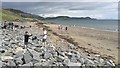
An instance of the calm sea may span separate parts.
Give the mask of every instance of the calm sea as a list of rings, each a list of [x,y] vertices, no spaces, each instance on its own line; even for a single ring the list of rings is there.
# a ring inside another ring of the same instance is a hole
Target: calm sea
[[[64,25],[74,25],[79,26],[85,28],[97,29],[101,30],[112,31],[118,31],[118,20],[88,20],[74,19],[54,19],[50,20],[50,18],[48,21],[48,19],[44,21],[48,22],[52,22]]]

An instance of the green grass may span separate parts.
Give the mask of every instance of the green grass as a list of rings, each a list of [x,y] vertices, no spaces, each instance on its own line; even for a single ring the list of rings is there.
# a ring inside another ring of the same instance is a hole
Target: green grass
[[[9,21],[17,19],[21,19],[24,18],[19,15],[10,11],[2,9],[2,21]],[[1,11],[0,10],[0,12],[1,12]]]

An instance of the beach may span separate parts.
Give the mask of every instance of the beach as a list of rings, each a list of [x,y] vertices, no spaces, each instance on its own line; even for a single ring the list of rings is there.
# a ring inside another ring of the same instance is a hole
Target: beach
[[[15,25],[24,26],[26,27],[24,28],[16,28],[16,30],[3,29],[2,36],[2,44],[0,47],[0,61],[1,65],[0,66],[115,66],[115,64],[117,64],[118,57],[117,56],[117,33],[115,32],[111,32],[101,31],[90,29],[82,28],[74,26],[67,26],[68,28],[68,30],[58,30],[58,25],[60,24],[52,24],[46,23],[42,21],[36,22],[31,22],[27,21],[29,22],[14,22]],[[43,32],[43,28],[44,28],[47,27],[48,33],[48,37],[45,45],[43,42],[39,40],[42,39]],[[23,48],[25,47],[24,40],[24,34],[27,30],[29,34],[33,34],[32,35],[29,39],[29,42],[27,46],[26,47],[28,48]],[[37,37],[37,39],[33,40],[31,40],[35,37]]]
[[[84,28],[76,26],[72,25],[74,26],[61,25],[64,27],[68,26],[68,30],[67,31],[63,29],[64,30],[59,30],[58,28],[59,24],[51,23],[53,24],[47,23],[43,22],[45,21],[40,21],[40,23],[42,22],[43,24],[40,24],[36,22],[37,23],[31,23],[29,22],[22,25],[28,25],[26,26],[32,25],[32,29],[31,30],[27,29],[30,33],[34,34],[34,32],[38,33],[43,31],[42,30],[43,26],[47,26],[49,27],[48,30],[49,28],[48,35],[48,40],[54,44],[56,48],[57,47],[64,47],[62,48],[67,49],[67,45],[70,43],[71,43],[78,47],[76,50],[80,52],[83,56],[88,57],[92,57],[94,58],[96,54],[100,54],[101,56],[102,57],[106,59],[106,58],[108,59],[112,59],[117,65],[118,61],[118,32],[113,32],[100,30],[94,29]],[[62,46],[61,44],[62,42]]]
[[[67,37],[69,39],[73,39],[74,42],[71,42],[72,43],[76,45],[77,47],[78,45],[78,49],[77,50],[81,53],[86,56],[93,57],[94,57],[95,54],[99,54],[103,57],[105,58],[109,58],[113,59],[116,64],[118,63],[118,32],[113,32],[98,30],[86,28],[79,27],[73,26],[67,26],[68,28],[67,32],[66,30],[58,30],[58,24],[46,24],[47,27],[48,25],[53,32],[54,32],[52,35],[51,33],[50,37],[53,41],[54,43],[59,44],[60,44],[60,41],[70,42],[69,41],[66,41]],[[53,34],[55,33],[56,33],[59,35]],[[60,40],[62,39],[66,39],[64,40]],[[65,46],[66,45],[62,46],[65,47]],[[65,44],[67,45],[66,42]],[[62,35],[62,38],[61,37]]]

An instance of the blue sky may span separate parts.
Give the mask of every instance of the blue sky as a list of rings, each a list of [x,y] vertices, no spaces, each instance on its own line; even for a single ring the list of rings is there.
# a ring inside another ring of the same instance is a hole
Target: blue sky
[[[118,2],[117,2],[118,0],[115,1],[115,2],[112,0],[109,2],[98,2],[94,0],[94,2],[90,1],[92,2],[76,2],[79,0],[77,0],[74,2],[64,2],[65,1],[61,2],[10,2],[6,0],[6,1],[3,2],[2,5],[4,8],[13,8],[21,10],[27,12],[39,15],[44,17],[48,17],[63,16],[78,17],[86,17],[88,16],[93,18],[102,19],[117,19],[118,17]]]

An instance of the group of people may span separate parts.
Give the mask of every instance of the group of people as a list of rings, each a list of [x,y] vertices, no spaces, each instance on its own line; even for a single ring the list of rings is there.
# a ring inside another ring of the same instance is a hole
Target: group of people
[[[6,20],[3,24],[3,27],[1,28],[6,29],[6,28],[13,29],[14,27],[14,23],[12,22],[6,22]]]
[[[30,34],[26,31],[24,35],[24,39],[25,49],[26,47],[29,42],[29,37],[33,35],[31,34]],[[45,28],[43,28],[43,34],[41,39],[39,40],[43,42],[43,44],[46,44],[47,34],[47,29]],[[33,38],[36,39],[37,39],[37,37]]]
[[[3,24],[2,29],[6,29],[15,30],[15,28],[19,28],[22,29],[27,28],[29,27],[24,26],[16,25],[12,22],[6,22],[6,20]],[[29,42],[29,40],[32,35],[31,33],[30,35],[28,31],[26,31],[24,35],[24,39],[25,49],[26,47]],[[43,28],[43,35],[40,35],[43,37],[39,40],[43,42],[44,45],[46,43],[47,35],[47,29],[45,28]],[[37,37],[33,38],[35,39],[31,39],[33,40],[37,39]],[[31,28],[32,26],[30,24],[29,28]]]
[[[67,25],[66,27],[64,27],[61,25],[59,25],[58,28],[58,30],[66,30],[67,32],[68,29]]]

